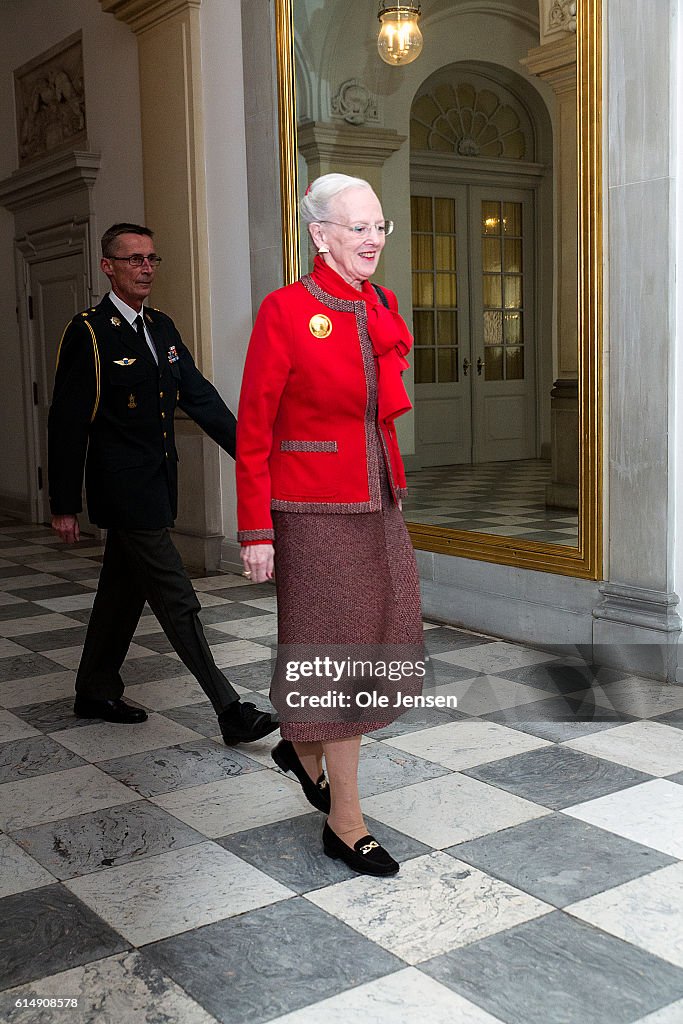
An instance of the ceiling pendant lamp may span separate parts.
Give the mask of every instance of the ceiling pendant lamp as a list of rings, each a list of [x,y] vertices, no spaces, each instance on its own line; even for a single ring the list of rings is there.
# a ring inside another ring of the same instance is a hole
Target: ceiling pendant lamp
[[[418,24],[421,14],[421,6],[420,2],[393,3],[389,0],[380,0],[378,16],[381,26],[377,44],[380,57],[385,63],[396,66],[412,63],[420,54],[423,46],[423,38]]]

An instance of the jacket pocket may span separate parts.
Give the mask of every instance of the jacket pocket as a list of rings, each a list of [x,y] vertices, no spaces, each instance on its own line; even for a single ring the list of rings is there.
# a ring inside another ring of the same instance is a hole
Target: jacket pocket
[[[272,467],[273,475],[273,497],[299,501],[317,501],[335,498],[339,488],[337,442],[333,441],[309,441],[285,440],[280,442],[280,449]]]

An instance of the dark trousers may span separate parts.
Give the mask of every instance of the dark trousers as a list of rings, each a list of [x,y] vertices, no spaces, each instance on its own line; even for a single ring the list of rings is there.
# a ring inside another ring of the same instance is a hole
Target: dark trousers
[[[107,536],[101,573],[76,680],[76,692],[85,698],[102,700],[119,699],[125,688],[120,673],[146,600],[156,616],[175,651],[206,693],[218,714],[239,697],[215,663],[198,617],[200,605],[177,550],[172,542],[168,529],[137,531],[110,529]]]

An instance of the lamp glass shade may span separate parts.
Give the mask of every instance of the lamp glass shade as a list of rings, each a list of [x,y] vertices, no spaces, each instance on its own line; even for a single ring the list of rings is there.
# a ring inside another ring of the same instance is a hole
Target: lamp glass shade
[[[404,10],[395,8],[379,14],[381,27],[378,39],[378,52],[383,61],[391,65],[403,65],[411,63],[420,55],[423,45],[423,37],[418,24],[419,12],[409,7]]]

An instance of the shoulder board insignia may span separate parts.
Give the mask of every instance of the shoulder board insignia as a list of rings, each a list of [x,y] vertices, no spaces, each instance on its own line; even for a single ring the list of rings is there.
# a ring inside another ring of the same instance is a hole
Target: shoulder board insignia
[[[89,315],[89,311],[85,311],[80,314],[82,317],[86,317]]]
[[[136,361],[135,357],[132,358],[128,357],[124,357],[118,360],[114,360],[115,365],[128,366],[133,365]]]
[[[153,318],[148,314],[150,313],[146,313],[145,316],[146,320],[150,323],[154,322],[153,321]]]

